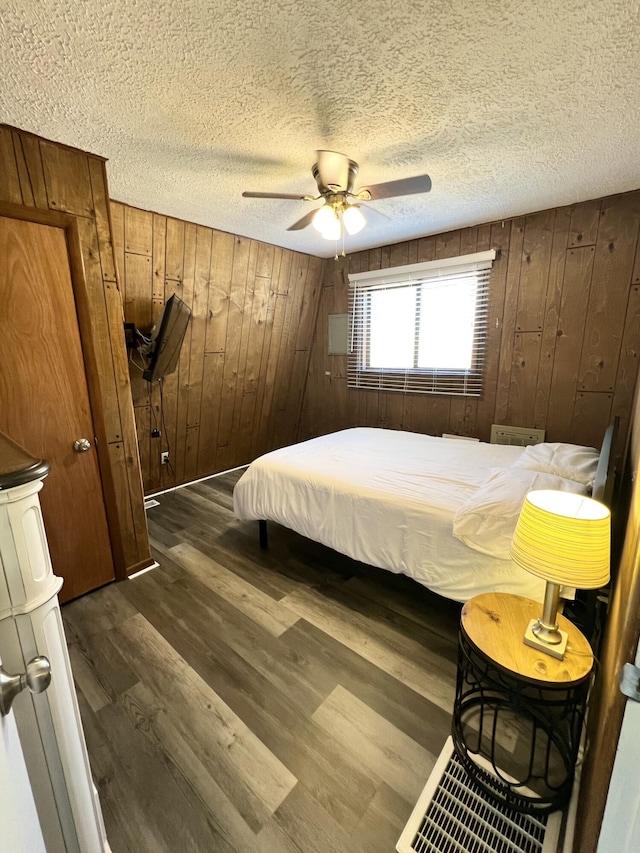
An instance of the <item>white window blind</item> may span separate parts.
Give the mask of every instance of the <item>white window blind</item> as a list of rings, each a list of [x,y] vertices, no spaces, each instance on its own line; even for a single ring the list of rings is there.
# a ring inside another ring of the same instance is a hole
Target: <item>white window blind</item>
[[[407,392],[475,396],[481,396],[486,342],[490,273],[496,250],[412,265],[349,275],[350,344],[348,374],[348,386],[358,388],[395,390]]]

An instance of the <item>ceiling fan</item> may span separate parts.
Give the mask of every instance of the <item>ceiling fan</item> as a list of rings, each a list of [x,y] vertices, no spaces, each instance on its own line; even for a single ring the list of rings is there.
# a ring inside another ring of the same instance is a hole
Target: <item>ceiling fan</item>
[[[310,201],[325,200],[322,206],[309,212],[286,230],[292,231],[303,229],[312,223],[325,239],[338,240],[345,230],[351,235],[359,232],[367,224],[359,203],[413,194],[429,192],[433,183],[427,174],[367,186],[354,192],[354,182],[359,170],[358,164],[344,155],[334,151],[317,150],[317,161],[311,169],[318,188],[318,196],[245,191],[242,197],[284,199]]]

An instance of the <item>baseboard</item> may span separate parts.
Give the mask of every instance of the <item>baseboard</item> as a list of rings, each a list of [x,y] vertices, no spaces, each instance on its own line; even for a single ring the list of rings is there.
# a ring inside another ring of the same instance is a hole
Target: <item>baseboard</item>
[[[250,463],[247,463],[209,475],[166,489],[152,492],[144,496],[146,500],[181,489],[185,488],[194,484],[225,475],[231,472],[248,468]]]

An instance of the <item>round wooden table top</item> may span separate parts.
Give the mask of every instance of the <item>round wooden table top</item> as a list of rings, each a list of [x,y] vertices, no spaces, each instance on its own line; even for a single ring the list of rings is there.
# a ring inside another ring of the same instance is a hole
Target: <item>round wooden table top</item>
[[[542,603],[516,595],[504,593],[488,593],[474,597],[465,604],[462,611],[461,624],[465,635],[480,651],[500,666],[526,679],[539,682],[568,685],[581,680],[591,672],[593,664],[593,655],[590,645],[579,629],[563,616],[557,615],[558,627],[568,634],[567,650],[562,661],[524,644],[524,634],[530,620],[542,615]]]

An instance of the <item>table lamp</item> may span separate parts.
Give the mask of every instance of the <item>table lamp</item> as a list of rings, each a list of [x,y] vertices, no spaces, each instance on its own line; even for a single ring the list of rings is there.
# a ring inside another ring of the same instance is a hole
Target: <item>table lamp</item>
[[[521,567],[546,581],[546,585],[542,616],[529,622],[524,638],[524,643],[559,659],[563,659],[567,643],[567,634],[558,628],[556,616],[561,585],[584,589],[594,589],[605,585],[609,581],[610,553],[610,512],[603,504],[590,498],[572,493],[549,490],[528,492],[523,504],[511,545],[511,557]]]

